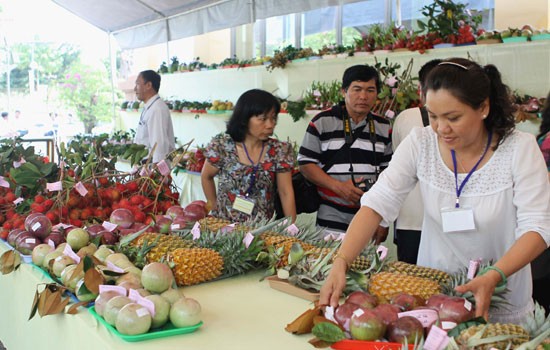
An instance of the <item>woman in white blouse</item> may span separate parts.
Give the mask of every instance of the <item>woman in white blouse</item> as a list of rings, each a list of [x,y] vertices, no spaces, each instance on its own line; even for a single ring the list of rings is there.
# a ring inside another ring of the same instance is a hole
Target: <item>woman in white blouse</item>
[[[472,291],[476,301],[476,315],[494,321],[518,323],[532,311],[530,262],[550,244],[550,189],[544,161],[534,136],[514,130],[514,121],[507,88],[502,82],[498,69],[494,65],[481,66],[467,59],[453,58],[441,63],[430,72],[423,90],[430,117],[430,126],[413,130],[396,151],[389,166],[372,189],[363,195],[361,202],[362,206],[351,223],[328,278],[321,291],[320,304],[336,306],[345,284],[345,271],[364,246],[369,242],[377,226],[382,222],[388,223],[395,220],[405,196],[419,182],[425,208],[418,261],[418,265],[437,268],[451,273],[468,266],[469,262],[480,258],[495,262],[492,267],[466,284],[456,288],[460,292]],[[511,304],[507,310],[489,310],[490,298],[497,285],[504,284],[511,290],[507,296]]]

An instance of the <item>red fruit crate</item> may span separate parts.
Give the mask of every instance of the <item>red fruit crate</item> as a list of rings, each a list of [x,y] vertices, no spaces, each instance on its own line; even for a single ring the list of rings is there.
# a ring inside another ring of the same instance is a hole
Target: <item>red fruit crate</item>
[[[331,348],[337,350],[400,350],[405,346],[400,343],[368,341],[350,340],[342,340],[331,345]],[[414,345],[408,345],[409,350],[414,350]]]

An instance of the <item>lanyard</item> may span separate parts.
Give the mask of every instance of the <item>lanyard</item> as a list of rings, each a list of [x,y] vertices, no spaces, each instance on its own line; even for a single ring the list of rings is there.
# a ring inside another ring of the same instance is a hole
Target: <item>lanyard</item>
[[[343,112],[344,131],[345,137],[345,142],[350,145],[349,154],[350,162],[350,166],[349,170],[351,174],[352,183],[356,183],[354,178],[353,165],[351,157],[351,145],[354,141],[354,139],[351,130],[351,124],[349,116],[345,110]],[[375,179],[377,180],[380,173],[379,165],[377,160],[376,147],[376,137],[375,126],[374,121],[371,115],[367,115],[367,119],[369,126],[369,138],[372,144],[375,167]]]
[[[160,96],[157,96],[157,98],[151,102],[151,104],[147,107],[145,107],[141,114],[140,119],[140,120],[139,124],[142,125],[143,123],[143,118],[145,114],[151,107],[156,101],[160,99]]]
[[[262,143],[262,147],[258,160],[258,161],[255,165],[251,158],[246,147],[245,143],[243,141],[242,145],[246,155],[248,159],[253,166],[253,172],[251,176],[250,184],[247,190],[246,191],[245,196],[248,197],[251,193],[255,183],[257,172],[259,168],[261,158],[265,147],[265,143]]]
[[[465,185],[477,168],[487,153],[491,143],[492,137],[492,133],[489,132],[487,144],[483,153],[480,158],[464,179],[460,185],[458,185],[458,177],[457,164],[456,153],[454,149],[451,150],[451,154],[452,156],[455,180],[456,195],[456,199],[455,208],[460,208],[459,198]]]

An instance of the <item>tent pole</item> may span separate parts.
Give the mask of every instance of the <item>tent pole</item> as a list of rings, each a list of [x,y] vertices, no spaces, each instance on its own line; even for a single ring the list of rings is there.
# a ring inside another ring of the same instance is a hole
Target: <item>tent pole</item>
[[[111,76],[111,84],[112,106],[112,118],[115,130],[119,127],[116,112],[116,98],[115,89],[116,67],[116,60],[113,54],[112,49],[112,35],[109,31],[107,34],[108,38],[109,52],[109,57]]]

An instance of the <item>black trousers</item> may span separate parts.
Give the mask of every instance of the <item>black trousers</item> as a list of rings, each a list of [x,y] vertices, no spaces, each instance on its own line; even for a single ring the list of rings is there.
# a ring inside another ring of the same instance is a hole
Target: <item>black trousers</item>
[[[394,241],[397,246],[397,250],[398,260],[406,262],[412,264],[416,264],[417,260],[420,241],[421,235],[421,231],[411,230],[406,230],[396,229],[394,233]]]

